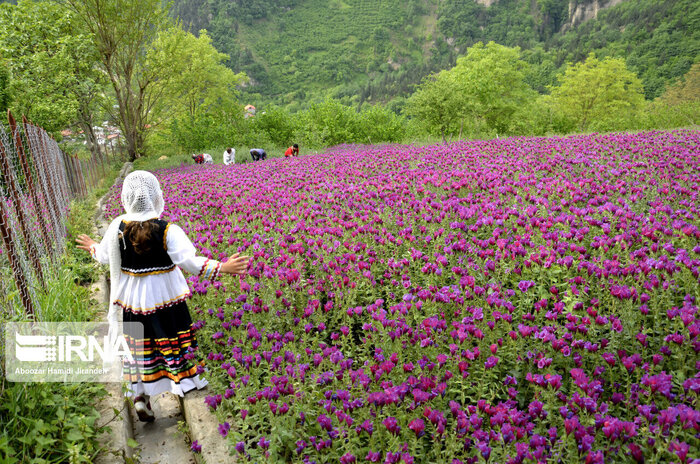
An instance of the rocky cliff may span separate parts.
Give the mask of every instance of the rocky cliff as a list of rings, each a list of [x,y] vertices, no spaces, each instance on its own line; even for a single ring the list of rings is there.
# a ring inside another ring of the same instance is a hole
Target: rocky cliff
[[[602,10],[622,3],[625,0],[569,0],[568,11],[568,20],[562,26],[562,31],[568,30],[590,19],[597,18],[598,13]],[[498,2],[498,0],[474,0],[479,4],[489,7]],[[534,8],[535,0],[531,0]]]
[[[567,30],[590,19],[597,18],[599,12],[604,9],[617,5],[623,2],[625,0],[569,0],[569,20],[563,26],[562,30]]]

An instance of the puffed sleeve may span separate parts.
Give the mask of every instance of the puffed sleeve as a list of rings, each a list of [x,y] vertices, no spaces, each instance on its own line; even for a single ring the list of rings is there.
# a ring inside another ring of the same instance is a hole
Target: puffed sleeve
[[[120,220],[114,220],[108,227],[100,243],[95,243],[90,246],[90,255],[101,264],[109,264],[109,249],[108,242],[111,237],[115,237],[118,232],[118,228],[121,222]]]
[[[99,243],[95,243],[90,246],[90,253],[93,258],[102,264],[109,264],[109,256],[107,251],[107,247],[103,240]]]
[[[221,266],[221,262],[207,258],[203,256],[197,256],[195,247],[182,229],[178,226],[174,224],[169,224],[166,231],[166,240],[167,252],[174,264],[178,265],[182,269],[192,274],[198,275],[201,280],[215,280],[219,275]]]

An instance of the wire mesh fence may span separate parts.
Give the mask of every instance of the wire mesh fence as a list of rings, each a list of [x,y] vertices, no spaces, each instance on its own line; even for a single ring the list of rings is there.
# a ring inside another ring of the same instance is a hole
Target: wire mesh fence
[[[16,313],[19,306],[27,317],[41,319],[40,309],[37,304],[37,291],[46,287],[48,281],[61,268],[56,265],[66,245],[66,219],[71,200],[87,195],[105,174],[107,166],[106,155],[100,151],[100,155],[93,155],[87,160],[63,152],[56,141],[43,129],[24,119],[19,124],[8,111],[8,125],[0,124],[0,303],[2,320],[12,319],[21,315]]]

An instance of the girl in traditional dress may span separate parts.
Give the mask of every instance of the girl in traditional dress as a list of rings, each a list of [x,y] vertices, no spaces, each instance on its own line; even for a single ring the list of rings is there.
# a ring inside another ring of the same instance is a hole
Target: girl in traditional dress
[[[143,339],[136,339],[125,330],[136,365],[125,362],[123,367],[124,377],[131,384],[126,396],[133,397],[135,410],[140,420],[149,422],[155,420],[148,397],[167,391],[182,396],[189,390],[205,388],[207,381],[199,376],[198,366],[189,355],[197,346],[186,301],[192,294],[180,269],[199,276],[200,280],[214,280],[222,273],[244,275],[248,264],[248,257],[235,254],[223,263],[196,255],[195,247],[179,226],[160,219],[164,206],[160,184],[154,175],[145,171],[134,171],[125,178],[120,197],[126,213],[116,218],[109,226],[102,241],[98,243],[86,235],[80,235],[76,240],[78,247],[87,251],[99,262],[110,265],[110,308],[108,314],[110,337],[119,332],[119,313],[125,322],[141,322],[144,330]]]

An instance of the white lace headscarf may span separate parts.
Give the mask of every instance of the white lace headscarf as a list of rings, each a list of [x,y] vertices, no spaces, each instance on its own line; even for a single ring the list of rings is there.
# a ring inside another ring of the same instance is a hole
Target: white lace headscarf
[[[109,335],[111,340],[122,332],[119,325],[120,308],[114,303],[119,287],[121,272],[121,256],[119,247],[123,243],[123,237],[120,241],[119,225],[123,221],[144,221],[155,218],[159,218],[164,208],[164,202],[161,188],[158,180],[152,173],[145,171],[135,171],[126,176],[123,183],[121,195],[121,201],[126,213],[114,219],[109,226],[105,234],[105,238],[108,248],[110,271],[110,303],[107,318],[109,325]]]

